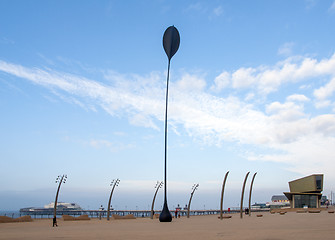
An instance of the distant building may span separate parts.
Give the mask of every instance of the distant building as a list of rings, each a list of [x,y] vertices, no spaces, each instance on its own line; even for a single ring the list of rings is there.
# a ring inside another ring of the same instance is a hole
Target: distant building
[[[57,202],[57,210],[82,210],[82,209],[78,204],[74,203]],[[49,209],[52,208],[53,210],[54,206],[54,202],[51,202],[51,203],[44,206],[45,209]]]
[[[280,202],[289,203],[289,202],[288,198],[284,195],[273,195],[271,199],[272,202]]]
[[[289,182],[290,192],[284,192],[285,196],[289,199],[291,208],[302,208],[306,207],[311,208],[319,208],[321,200],[323,188],[323,174],[314,174],[309,176],[305,177]]]
[[[74,203],[57,202],[57,211],[81,211],[82,209],[78,204]],[[43,206],[45,207],[43,208],[37,208],[33,207],[23,208],[20,209],[20,212],[52,212],[54,208],[54,202],[51,203]]]
[[[268,208],[268,205],[265,203],[255,203],[251,205],[251,209],[256,210]]]
[[[290,205],[289,201],[285,195],[273,195],[271,198],[271,202],[267,203],[267,206],[271,209],[276,209],[285,207],[289,207]]]

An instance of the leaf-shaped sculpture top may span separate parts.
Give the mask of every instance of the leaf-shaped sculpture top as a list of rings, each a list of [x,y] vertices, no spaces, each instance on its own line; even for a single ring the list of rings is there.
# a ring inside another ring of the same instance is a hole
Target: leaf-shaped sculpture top
[[[170,26],[165,30],[163,38],[163,46],[169,60],[170,61],[171,59],[177,51],[179,47],[180,43],[180,36],[178,31],[174,26]]]

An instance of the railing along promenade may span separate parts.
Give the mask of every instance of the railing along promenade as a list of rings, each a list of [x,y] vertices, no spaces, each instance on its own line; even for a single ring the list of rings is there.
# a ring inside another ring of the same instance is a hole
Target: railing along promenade
[[[57,216],[67,215],[74,216],[87,215],[92,218],[107,218],[107,210],[63,210],[65,211],[57,210]],[[139,218],[142,217],[151,217],[151,210],[111,210],[110,215],[116,214],[117,215],[124,216],[129,214],[133,214],[134,216]],[[53,211],[43,211],[20,211],[20,216],[29,215],[33,218],[53,218]],[[190,210],[190,216],[211,215],[216,215],[220,214],[220,209],[216,210]],[[231,208],[230,211],[226,210],[222,211],[225,213],[239,213],[239,208]],[[177,215],[183,216],[187,216],[187,210],[179,210]],[[258,209],[256,210],[252,210],[252,212],[260,212],[269,211],[269,209]],[[172,216],[175,216],[175,211],[170,211]],[[154,214],[160,214],[162,211],[155,211]]]

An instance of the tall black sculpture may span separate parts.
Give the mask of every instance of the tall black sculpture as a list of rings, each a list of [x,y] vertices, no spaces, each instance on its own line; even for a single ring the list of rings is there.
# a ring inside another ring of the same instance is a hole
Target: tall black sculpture
[[[159,221],[162,222],[171,222],[172,220],[172,216],[168,208],[167,199],[167,124],[168,102],[168,91],[169,79],[170,61],[171,59],[177,51],[179,47],[180,43],[180,36],[178,30],[173,26],[169,26],[165,31],[163,37],[163,46],[166,54],[168,58],[168,68],[167,77],[166,100],[165,123],[165,155],[164,160],[165,158],[164,167],[164,203],[162,211],[159,217]]]

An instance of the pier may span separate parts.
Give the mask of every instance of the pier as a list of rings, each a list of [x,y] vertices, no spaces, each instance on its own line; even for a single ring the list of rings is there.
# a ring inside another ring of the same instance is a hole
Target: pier
[[[107,218],[107,210],[67,210],[61,211],[57,211],[57,216],[60,217],[63,215],[78,216],[83,215],[87,215],[92,218]],[[129,214],[133,214],[136,218],[149,218],[151,214],[151,210],[111,210],[110,215],[116,214],[117,215],[124,216]],[[30,211],[20,210],[20,216],[29,215],[33,218],[53,218],[53,210]],[[219,209],[215,210],[190,210],[190,216],[201,215],[216,215],[220,214],[220,210]],[[234,208],[235,209],[225,210],[222,212],[226,214],[229,213],[238,213],[240,209]],[[183,216],[187,216],[187,210],[179,210],[177,215]],[[175,211],[170,211],[172,216],[175,216]],[[154,214],[160,214],[162,211],[155,211]],[[256,210],[259,211],[269,211],[267,210]]]

